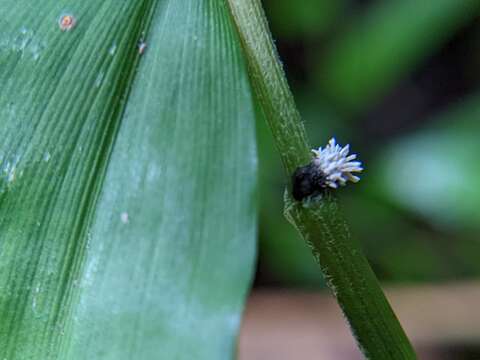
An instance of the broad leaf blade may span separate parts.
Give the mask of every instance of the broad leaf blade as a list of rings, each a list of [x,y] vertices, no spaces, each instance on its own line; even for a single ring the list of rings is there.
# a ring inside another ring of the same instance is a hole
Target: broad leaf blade
[[[1,6],[9,13],[0,24],[0,78],[3,85],[0,95],[0,158],[2,170],[0,202],[0,358],[76,359],[227,358],[232,351],[243,301],[253,266],[255,227],[253,193],[256,181],[253,112],[245,67],[229,17],[221,3],[211,0],[159,1],[102,1],[21,3],[3,0]],[[65,33],[58,28],[58,17],[68,11],[78,19],[75,28]],[[137,44],[145,36],[149,45],[143,56],[138,53]]]

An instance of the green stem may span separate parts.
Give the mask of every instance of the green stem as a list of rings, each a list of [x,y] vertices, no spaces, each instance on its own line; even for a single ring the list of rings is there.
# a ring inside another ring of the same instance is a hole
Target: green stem
[[[399,322],[391,308],[372,270],[357,243],[352,240],[346,223],[340,211],[336,198],[328,193],[321,201],[304,203],[294,201],[287,190],[285,196],[285,216],[298,230],[306,242],[310,245],[330,288],[333,292],[351,326],[352,331],[361,349],[367,358],[377,360],[400,359],[416,359],[415,353]],[[287,174],[287,180],[290,186],[290,177],[297,167],[304,165],[311,160],[310,149],[305,131],[287,82],[271,37],[262,7],[259,0],[227,0],[246,55],[252,82],[279,151]]]
[[[238,30],[247,59],[251,77],[257,95],[259,99],[267,121],[275,140],[276,145],[280,153],[287,174],[292,174],[299,165],[308,163],[311,159],[310,149],[305,130],[291,93],[283,70],[280,64],[276,50],[273,45],[261,5],[257,1],[228,0],[233,17]]]

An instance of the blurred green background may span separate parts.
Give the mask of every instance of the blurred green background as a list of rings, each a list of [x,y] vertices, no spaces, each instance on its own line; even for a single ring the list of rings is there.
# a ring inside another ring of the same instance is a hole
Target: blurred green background
[[[358,153],[366,169],[359,184],[339,190],[355,238],[359,238],[380,280],[399,282],[437,281],[478,276],[480,272],[480,245],[478,235],[480,224],[480,94],[477,89],[480,78],[480,29],[478,1],[442,0],[421,2],[412,0],[374,1],[303,0],[302,4],[285,0],[269,0],[264,3],[277,46],[305,122],[313,146],[323,146],[332,135],[342,144],[350,143],[354,152]],[[260,282],[304,286],[323,286],[317,267],[295,232],[282,217],[283,173],[269,131],[263,123],[258,124],[261,171]]]
[[[338,190],[354,236],[360,241],[377,275],[383,283],[394,284],[439,283],[479,278],[480,271],[480,1],[452,0],[419,1],[415,0],[366,1],[355,0],[264,0],[263,2],[278,49],[313,146],[323,146],[333,135],[341,145],[348,143],[365,165],[361,183]],[[268,129],[262,122],[258,123],[261,182],[260,250],[256,286],[295,287],[314,289],[323,287],[324,283],[309,251],[282,215],[284,174]],[[478,351],[473,358],[480,358]]]

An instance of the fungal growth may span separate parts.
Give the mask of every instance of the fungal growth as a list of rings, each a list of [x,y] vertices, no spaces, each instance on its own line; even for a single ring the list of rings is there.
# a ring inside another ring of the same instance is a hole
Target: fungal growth
[[[293,175],[292,180],[293,187],[292,192],[294,199],[299,201],[305,198],[320,195],[329,188],[336,189],[340,186],[345,186],[348,181],[355,183],[361,179],[353,174],[363,171],[360,161],[353,161],[357,158],[356,154],[349,155],[349,145],[342,147],[336,143],[336,139],[332,138],[325,148],[313,149],[312,152],[314,156],[310,163],[297,169]]]
[[[58,21],[60,29],[63,31],[68,31],[74,28],[76,24],[76,20],[74,16],[70,14],[62,14],[59,19]]]

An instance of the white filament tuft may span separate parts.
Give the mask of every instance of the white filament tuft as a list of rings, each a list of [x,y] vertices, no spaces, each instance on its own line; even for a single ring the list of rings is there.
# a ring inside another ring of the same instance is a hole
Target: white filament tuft
[[[336,144],[336,140],[332,138],[324,149],[320,148],[317,150],[313,149],[312,151],[314,155],[313,163],[324,173],[326,178],[325,183],[328,186],[335,189],[340,186],[344,186],[349,181],[356,183],[361,179],[357,176],[353,175],[352,173],[357,173],[362,171],[363,169],[360,161],[353,161],[358,157],[354,154],[349,155],[349,146],[348,144],[342,148],[340,145]]]

